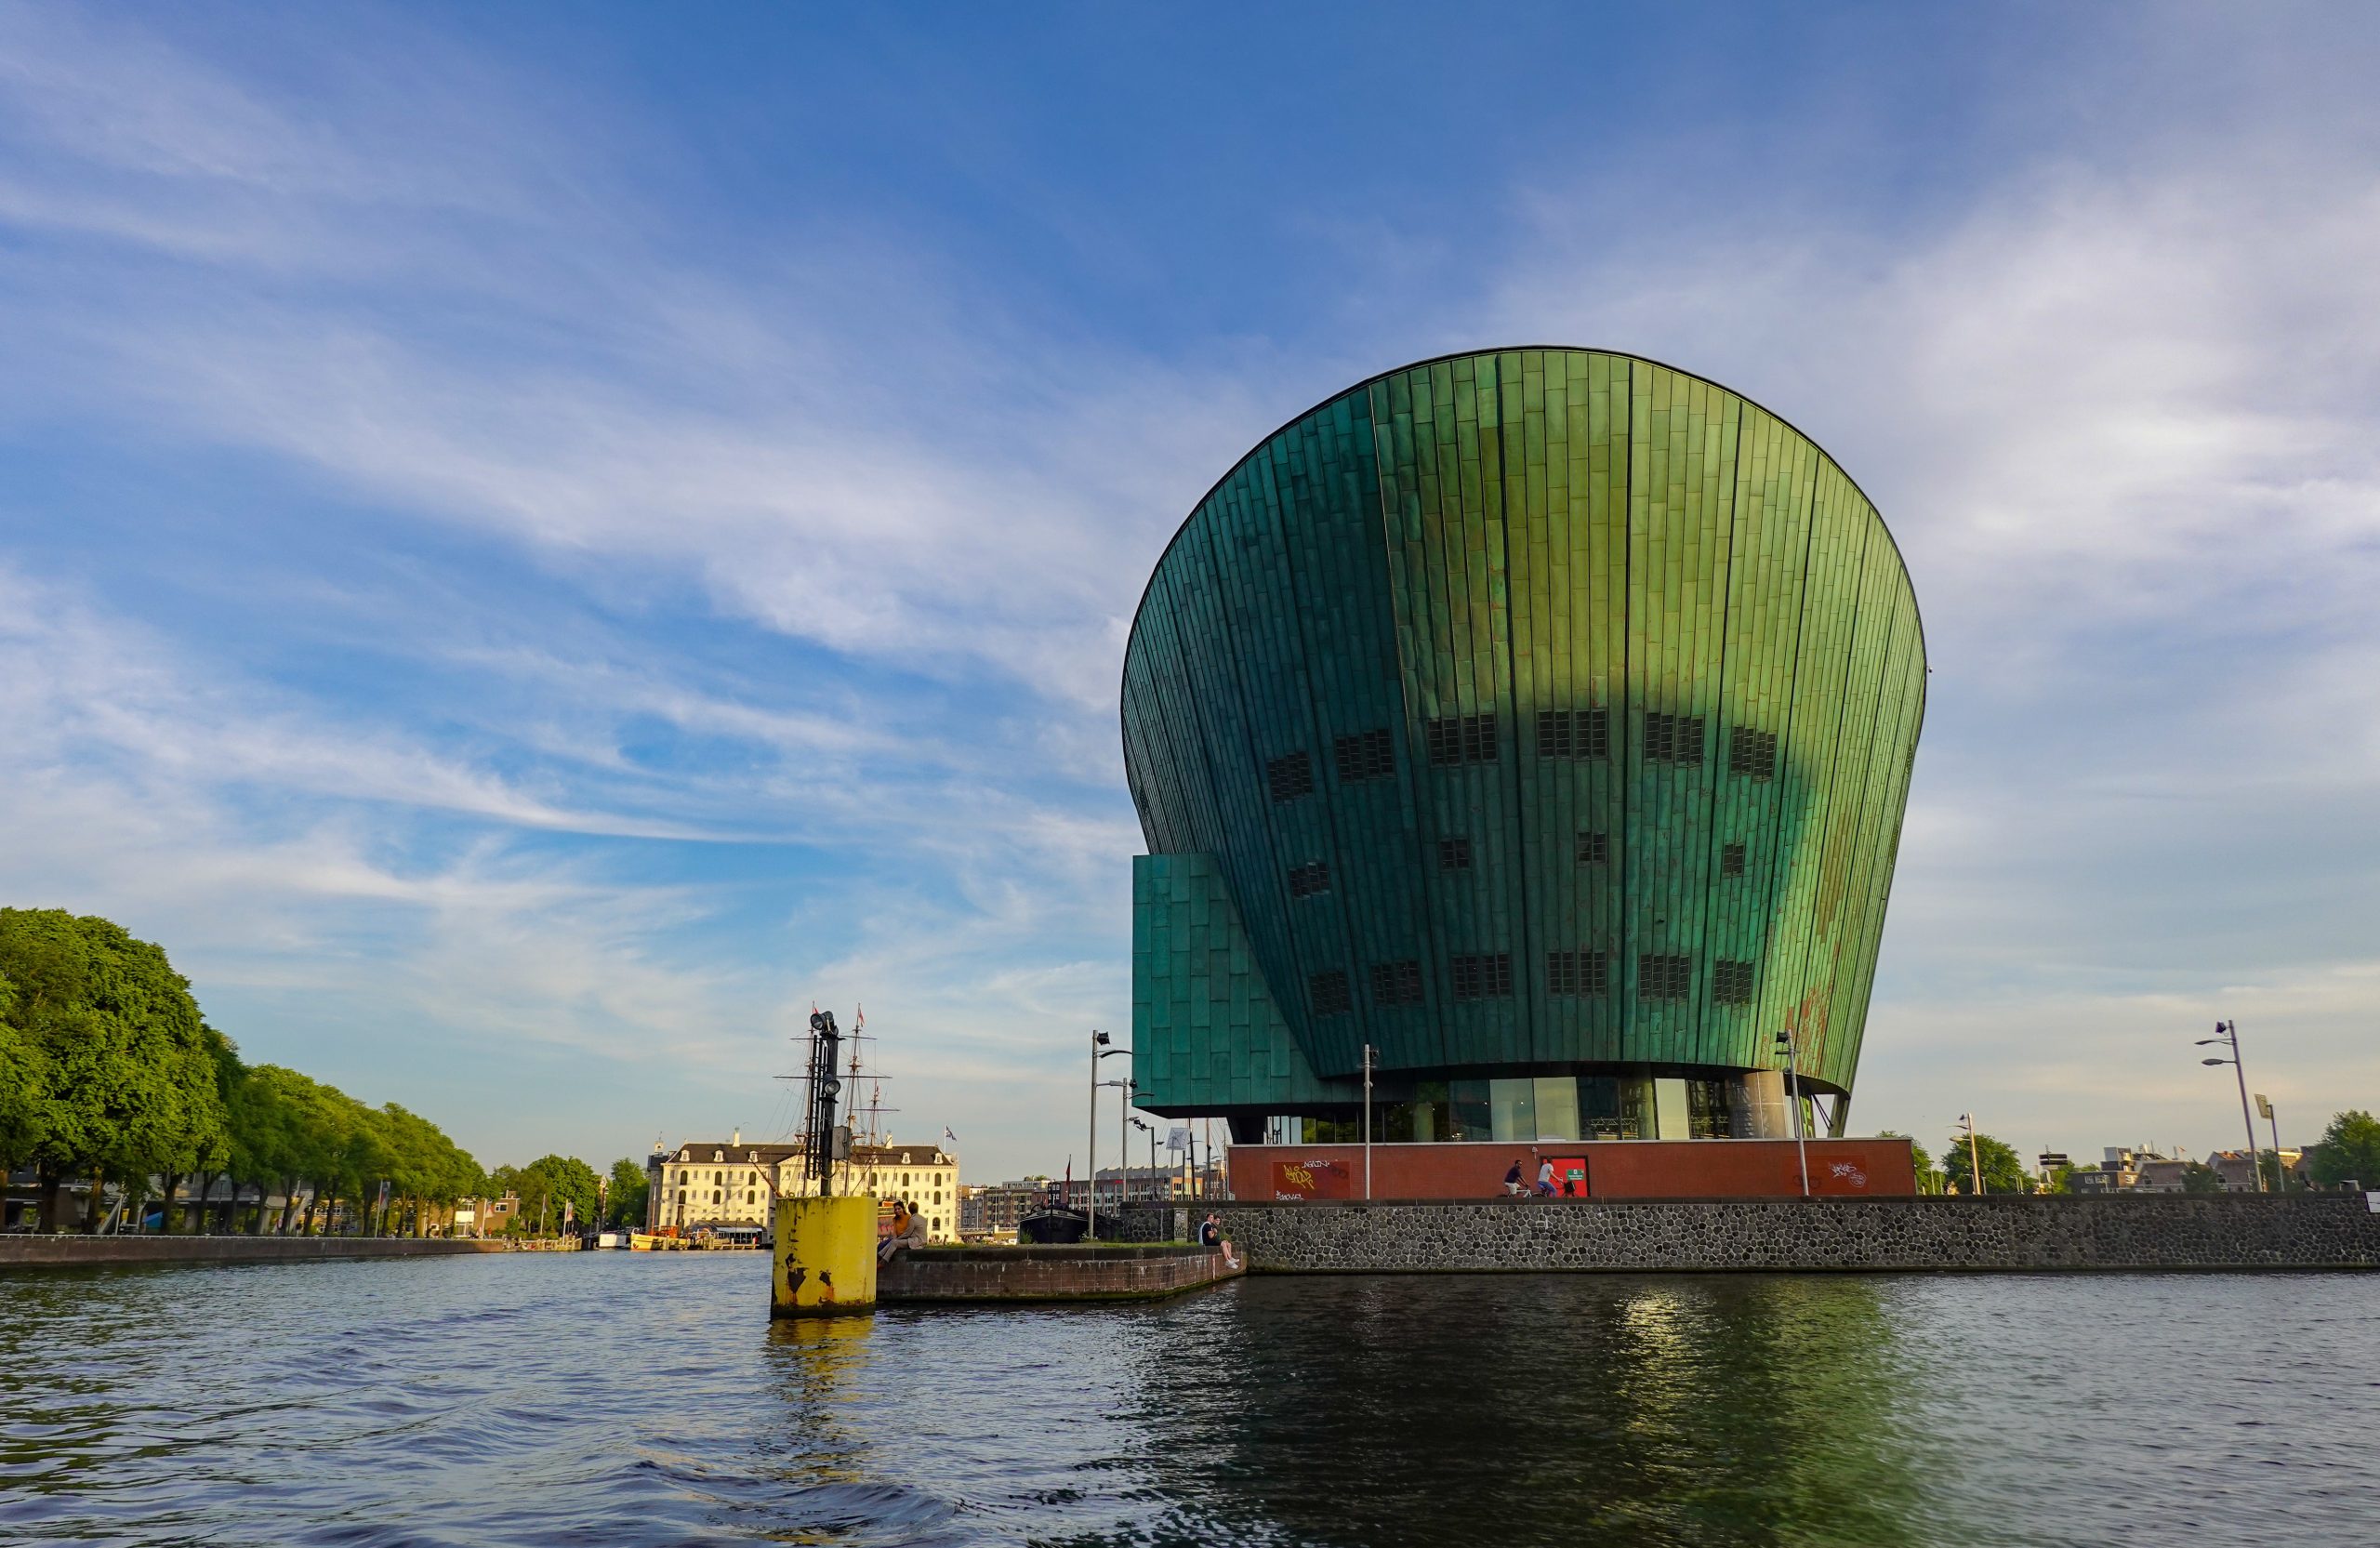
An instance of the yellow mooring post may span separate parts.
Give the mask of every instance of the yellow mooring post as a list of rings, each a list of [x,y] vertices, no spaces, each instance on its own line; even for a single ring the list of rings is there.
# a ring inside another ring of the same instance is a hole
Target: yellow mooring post
[[[832,1197],[782,1197],[775,1202],[771,1316],[774,1317],[831,1316],[873,1311],[877,1294],[878,1201],[869,1196]]]

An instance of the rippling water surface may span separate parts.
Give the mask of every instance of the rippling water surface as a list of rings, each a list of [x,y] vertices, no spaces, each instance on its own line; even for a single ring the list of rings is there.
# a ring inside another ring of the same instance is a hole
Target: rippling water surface
[[[1959,1278],[1488,1277],[1264,1278],[1148,1308],[883,1313],[856,1322],[771,1325],[759,1254],[591,1254],[0,1274],[0,1541],[272,1544],[1119,1543],[2354,1543],[2380,1539],[2380,1276],[1963,1277]]]

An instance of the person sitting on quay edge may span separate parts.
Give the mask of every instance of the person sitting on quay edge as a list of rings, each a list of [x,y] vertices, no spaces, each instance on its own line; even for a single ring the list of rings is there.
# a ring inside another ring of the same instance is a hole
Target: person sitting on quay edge
[[[1555,1196],[1554,1169],[1550,1159],[1541,1160],[1535,1190],[1539,1197],[1552,1197]]]
[[[1205,1217],[1198,1229],[1198,1241],[1201,1246],[1210,1249],[1218,1248],[1222,1241],[1221,1226],[1218,1216],[1210,1211]]]
[[[922,1215],[917,1212],[906,1199],[895,1200],[893,1218],[893,1233],[879,1246],[879,1261],[888,1263],[902,1250],[921,1247],[927,1244],[927,1226]]]
[[[1504,1187],[1507,1196],[1517,1196],[1526,1193],[1522,1158],[1515,1158],[1504,1177]]]

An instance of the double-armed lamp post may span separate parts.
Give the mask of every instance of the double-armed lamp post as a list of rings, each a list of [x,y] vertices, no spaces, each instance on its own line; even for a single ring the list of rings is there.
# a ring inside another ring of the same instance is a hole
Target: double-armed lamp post
[[[1130,1049],[1110,1046],[1110,1038],[1105,1032],[1093,1029],[1091,1033],[1091,1078],[1087,1195],[1088,1203],[1086,1238],[1096,1240],[1096,1126],[1097,1092],[1103,1084],[1129,1087],[1129,1080],[1103,1082],[1099,1079],[1099,1060],[1116,1054],[1130,1054]],[[1126,1138],[1122,1121],[1122,1100],[1119,1096],[1119,1155],[1123,1152]]]
[[[2228,1057],[2215,1056],[2202,1057],[2202,1064],[2210,1066],[2230,1065],[2235,1068],[2247,1142],[2246,1157],[2250,1166],[2256,1192],[2263,1193],[2266,1189],[2249,1107],[2248,1095],[2237,1037],[2236,1021],[2216,1023],[2215,1037],[2197,1040],[2197,1046],[2221,1046],[2228,1052]],[[2279,1161],[2276,1124],[2276,1166]]]

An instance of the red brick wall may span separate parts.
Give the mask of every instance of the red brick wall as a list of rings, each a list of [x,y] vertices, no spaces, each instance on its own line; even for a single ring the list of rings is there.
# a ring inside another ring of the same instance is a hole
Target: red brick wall
[[[1408,1199],[1486,1197],[1501,1195],[1505,1172],[1516,1159],[1533,1187],[1540,1160],[1586,1160],[1586,1194],[1599,1197],[1797,1197],[1802,1191],[1797,1148],[1792,1141],[1711,1141],[1478,1143],[1376,1145],[1371,1148],[1369,1197]],[[1238,1200],[1366,1197],[1364,1146],[1323,1145],[1233,1145],[1228,1154],[1232,1192]],[[1833,1197],[1905,1197],[1916,1194],[1911,1142],[1904,1138],[1811,1140],[1807,1147],[1811,1194]]]

